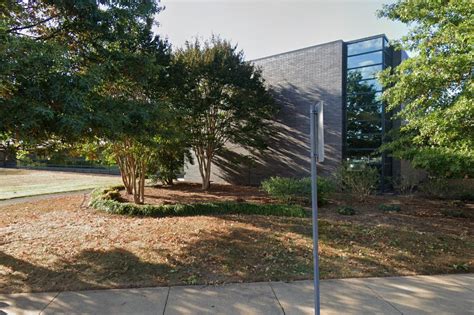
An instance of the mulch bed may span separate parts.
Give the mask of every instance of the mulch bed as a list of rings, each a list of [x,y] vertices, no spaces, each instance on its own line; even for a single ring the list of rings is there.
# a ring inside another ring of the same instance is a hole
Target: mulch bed
[[[195,183],[179,182],[170,187],[162,186],[158,185],[153,187],[145,187],[145,204],[167,204],[207,202],[232,201],[242,202],[263,203],[275,203],[276,201],[271,198],[257,187],[231,185],[217,184],[212,184],[209,190],[205,191],[201,188],[201,184]],[[122,190],[121,193],[121,199],[124,201],[133,202],[133,197]]]
[[[196,216],[192,217],[142,218],[107,214],[87,207],[87,196],[77,194],[0,207],[0,293],[73,290],[187,284],[216,284],[229,282],[310,279],[312,274],[312,258],[311,219],[246,215]],[[363,203],[354,202],[348,195],[336,195],[329,205],[321,208],[320,225],[321,278],[403,275],[463,272],[474,272],[474,218],[455,218],[442,216],[442,210],[448,208],[461,209],[471,215],[474,210],[473,205],[406,197],[388,196],[375,196]],[[269,198],[256,188],[227,186],[202,194],[199,185],[182,185],[171,188],[147,189],[147,202],[172,202],[178,197],[180,202],[230,200],[237,198],[258,202],[272,202]],[[402,211],[396,213],[386,213],[376,209],[379,203],[399,203]],[[358,212],[353,216],[338,215],[335,210],[342,204],[351,204]]]

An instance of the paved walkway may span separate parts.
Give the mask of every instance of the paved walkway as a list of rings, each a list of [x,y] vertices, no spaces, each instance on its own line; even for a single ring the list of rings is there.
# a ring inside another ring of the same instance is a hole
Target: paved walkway
[[[220,286],[194,286],[84,291],[72,292],[0,295],[0,314],[168,314],[266,314],[273,315],[312,314],[313,309],[312,288],[312,281],[298,281],[289,283],[278,282],[266,283],[232,284]],[[321,288],[322,314],[474,314],[474,274],[426,276],[329,280],[322,281]]]

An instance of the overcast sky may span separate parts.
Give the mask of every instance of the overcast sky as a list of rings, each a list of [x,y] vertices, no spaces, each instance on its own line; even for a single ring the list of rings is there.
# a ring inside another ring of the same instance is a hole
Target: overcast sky
[[[391,39],[397,39],[407,31],[406,27],[400,23],[395,23],[385,19],[377,19],[375,11],[391,0],[380,1],[373,0],[252,0],[162,0],[162,4],[167,8],[157,16],[160,26],[156,31],[160,34],[168,37],[174,47],[181,47],[185,41],[197,36],[207,39],[213,33],[230,40],[244,50],[247,60],[258,58],[339,39],[348,40],[384,33]]]

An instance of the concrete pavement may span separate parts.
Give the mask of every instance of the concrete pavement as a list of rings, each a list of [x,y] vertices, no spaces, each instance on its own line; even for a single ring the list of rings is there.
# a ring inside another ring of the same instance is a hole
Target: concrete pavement
[[[168,315],[183,314],[267,314],[272,315],[313,314],[312,281],[297,281],[288,283],[281,282],[261,283],[231,284],[220,286],[188,286],[129,289],[99,290],[55,293],[7,294],[0,295],[0,314],[164,314]],[[321,296],[322,314],[474,314],[474,274],[423,276],[327,280],[321,281]]]

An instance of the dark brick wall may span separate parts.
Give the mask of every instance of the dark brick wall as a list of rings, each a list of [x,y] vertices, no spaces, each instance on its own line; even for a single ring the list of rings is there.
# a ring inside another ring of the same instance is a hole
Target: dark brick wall
[[[326,160],[320,164],[319,169],[325,175],[331,174],[342,161],[343,101],[343,41],[337,41],[325,44],[255,60],[255,65],[261,67],[266,83],[274,95],[280,107],[280,111],[273,124],[275,130],[269,142],[269,148],[264,152],[251,154],[240,147],[229,144],[226,151],[217,158],[213,166],[213,172],[212,181],[251,185],[257,185],[262,180],[271,176],[308,176],[310,171],[309,124],[309,106],[324,100],[325,148]],[[186,170],[185,179],[193,181],[201,181],[197,165],[188,165]]]

